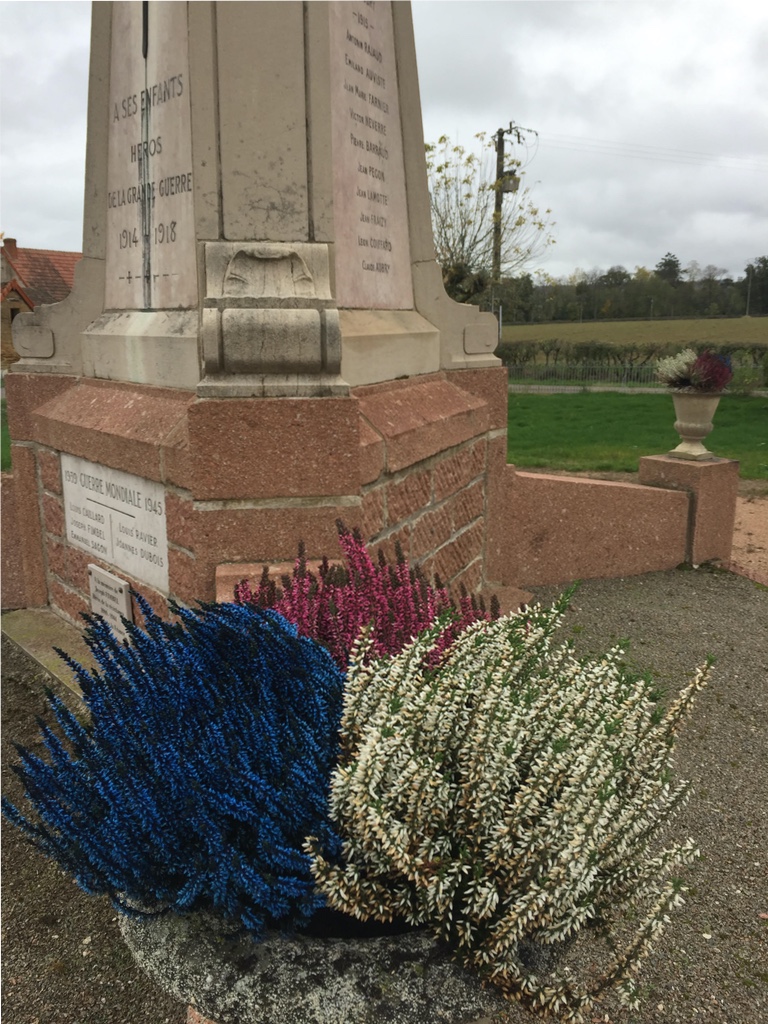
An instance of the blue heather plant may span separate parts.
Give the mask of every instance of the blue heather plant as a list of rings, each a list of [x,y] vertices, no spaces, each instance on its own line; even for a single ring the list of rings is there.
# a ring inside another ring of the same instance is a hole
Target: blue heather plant
[[[338,728],[342,704],[343,676],[324,647],[303,636],[277,612],[232,604],[204,605],[194,611],[172,606],[179,623],[164,622],[140,599],[145,628],[129,626],[130,644],[121,643],[103,620],[89,616],[86,640],[99,666],[91,673],[60,652],[76,673],[91,720],[83,725],[52,692],[47,697],[60,731],[40,722],[47,759],[17,746],[22,761],[16,768],[36,815],[28,817],[4,798],[2,811],[43,853],[56,860],[88,894],[106,894],[122,912],[211,910],[242,923],[257,939],[267,926],[301,927],[325,901],[315,888],[303,843],[307,834],[322,835],[332,851],[340,845],[327,813],[329,778],[336,761]]]

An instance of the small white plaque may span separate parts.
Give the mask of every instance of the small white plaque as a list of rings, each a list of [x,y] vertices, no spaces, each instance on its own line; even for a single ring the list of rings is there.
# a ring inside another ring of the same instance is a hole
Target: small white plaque
[[[72,545],[120,568],[136,579],[144,582],[164,593],[168,593],[168,550],[164,487],[156,482],[62,453],[61,458],[67,539]]]
[[[123,640],[128,638],[122,619],[133,620],[130,592],[130,583],[93,564],[89,564],[88,569],[92,612],[104,618],[111,626],[116,636]]]

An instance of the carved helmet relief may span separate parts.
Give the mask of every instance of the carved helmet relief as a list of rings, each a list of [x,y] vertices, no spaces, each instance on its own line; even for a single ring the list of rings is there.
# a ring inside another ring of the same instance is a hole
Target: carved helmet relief
[[[315,283],[306,263],[296,251],[276,247],[261,247],[256,251],[239,250],[230,260],[224,275],[223,292],[224,296],[277,297],[292,297],[311,298],[315,296]]]

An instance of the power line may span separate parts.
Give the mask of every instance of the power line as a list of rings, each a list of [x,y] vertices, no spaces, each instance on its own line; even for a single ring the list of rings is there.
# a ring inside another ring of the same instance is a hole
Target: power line
[[[618,157],[658,162],[678,163],[692,165],[712,164],[722,166],[728,166],[761,172],[768,172],[768,162],[752,158],[721,155],[664,147],[642,145],[625,142],[552,134],[540,132],[538,142],[541,147],[547,147],[573,150]]]

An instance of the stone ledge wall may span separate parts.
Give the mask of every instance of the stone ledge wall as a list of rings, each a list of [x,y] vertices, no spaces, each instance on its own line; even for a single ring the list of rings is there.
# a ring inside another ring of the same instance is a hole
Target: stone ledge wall
[[[708,560],[727,566],[730,560],[738,483],[738,463],[724,458],[697,463],[660,455],[640,458],[639,484],[516,471],[512,465],[505,468],[504,529],[510,541],[505,550],[504,580],[525,587],[563,583],[590,577],[618,577],[674,568],[683,563],[699,564]]]

